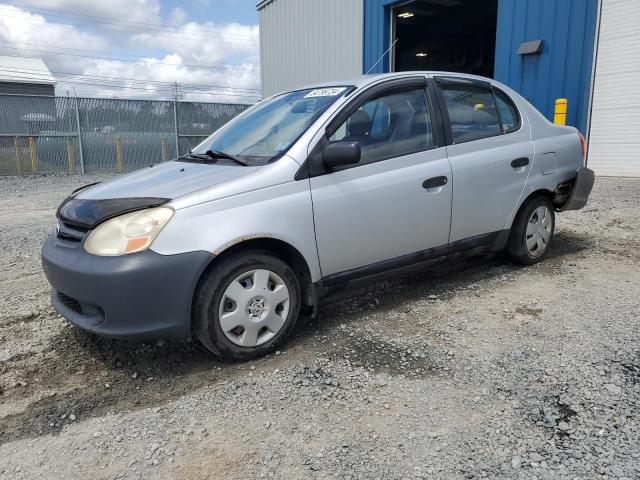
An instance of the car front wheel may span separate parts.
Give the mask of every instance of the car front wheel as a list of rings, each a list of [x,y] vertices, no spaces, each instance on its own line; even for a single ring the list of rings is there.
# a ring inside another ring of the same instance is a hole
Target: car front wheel
[[[222,259],[205,275],[196,295],[194,306],[194,316],[195,332],[200,341],[218,358],[229,361],[243,361],[262,356],[275,350],[289,335],[295,326],[300,311],[300,286],[295,274],[287,264],[265,251],[249,251],[230,255]]]

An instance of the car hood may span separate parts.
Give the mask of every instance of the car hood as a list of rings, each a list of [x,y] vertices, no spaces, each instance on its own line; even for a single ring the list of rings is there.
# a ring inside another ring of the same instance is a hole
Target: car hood
[[[74,198],[85,200],[97,200],[140,197],[173,199],[250,174],[261,167],[252,167],[236,165],[192,163],[188,162],[170,161],[159,164],[107,181],[97,184],[79,192]]]

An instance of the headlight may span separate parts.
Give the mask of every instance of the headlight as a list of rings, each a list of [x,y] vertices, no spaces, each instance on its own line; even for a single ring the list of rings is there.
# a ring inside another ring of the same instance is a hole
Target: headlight
[[[110,219],[99,225],[90,233],[84,245],[85,250],[89,253],[102,256],[115,256],[139,252],[148,248],[162,229],[168,222],[174,213],[173,209],[166,207],[156,207],[126,214]]]

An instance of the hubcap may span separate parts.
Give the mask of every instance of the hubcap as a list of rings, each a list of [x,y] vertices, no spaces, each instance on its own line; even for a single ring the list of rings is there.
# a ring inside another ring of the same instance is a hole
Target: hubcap
[[[546,251],[552,235],[552,215],[547,206],[541,205],[533,211],[529,219],[526,231],[526,237],[525,241],[527,250],[530,255],[535,258],[540,256]]]
[[[280,330],[286,321],[289,309],[290,297],[288,289],[281,277],[271,271],[264,269],[258,269],[249,271],[238,276],[228,285],[221,299],[219,307],[219,323],[226,337],[235,344],[247,347],[253,347],[263,344],[275,336]]]

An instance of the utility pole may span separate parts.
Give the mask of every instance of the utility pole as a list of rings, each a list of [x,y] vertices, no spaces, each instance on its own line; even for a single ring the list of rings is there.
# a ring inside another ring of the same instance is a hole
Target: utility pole
[[[175,103],[176,102],[182,99],[183,97],[180,84],[178,82],[174,82],[174,85],[172,89]]]
[[[176,82],[174,82],[173,92],[174,98],[173,104],[174,110],[174,118],[175,140],[176,156],[180,156],[179,147],[179,135],[178,112],[178,103],[182,98],[182,94],[180,89],[180,85]]]
[[[79,110],[77,93],[74,86],[75,111],[76,123],[78,143],[79,150],[80,170],[81,174],[85,174],[84,158],[83,154],[82,137],[82,133],[79,114]]]

